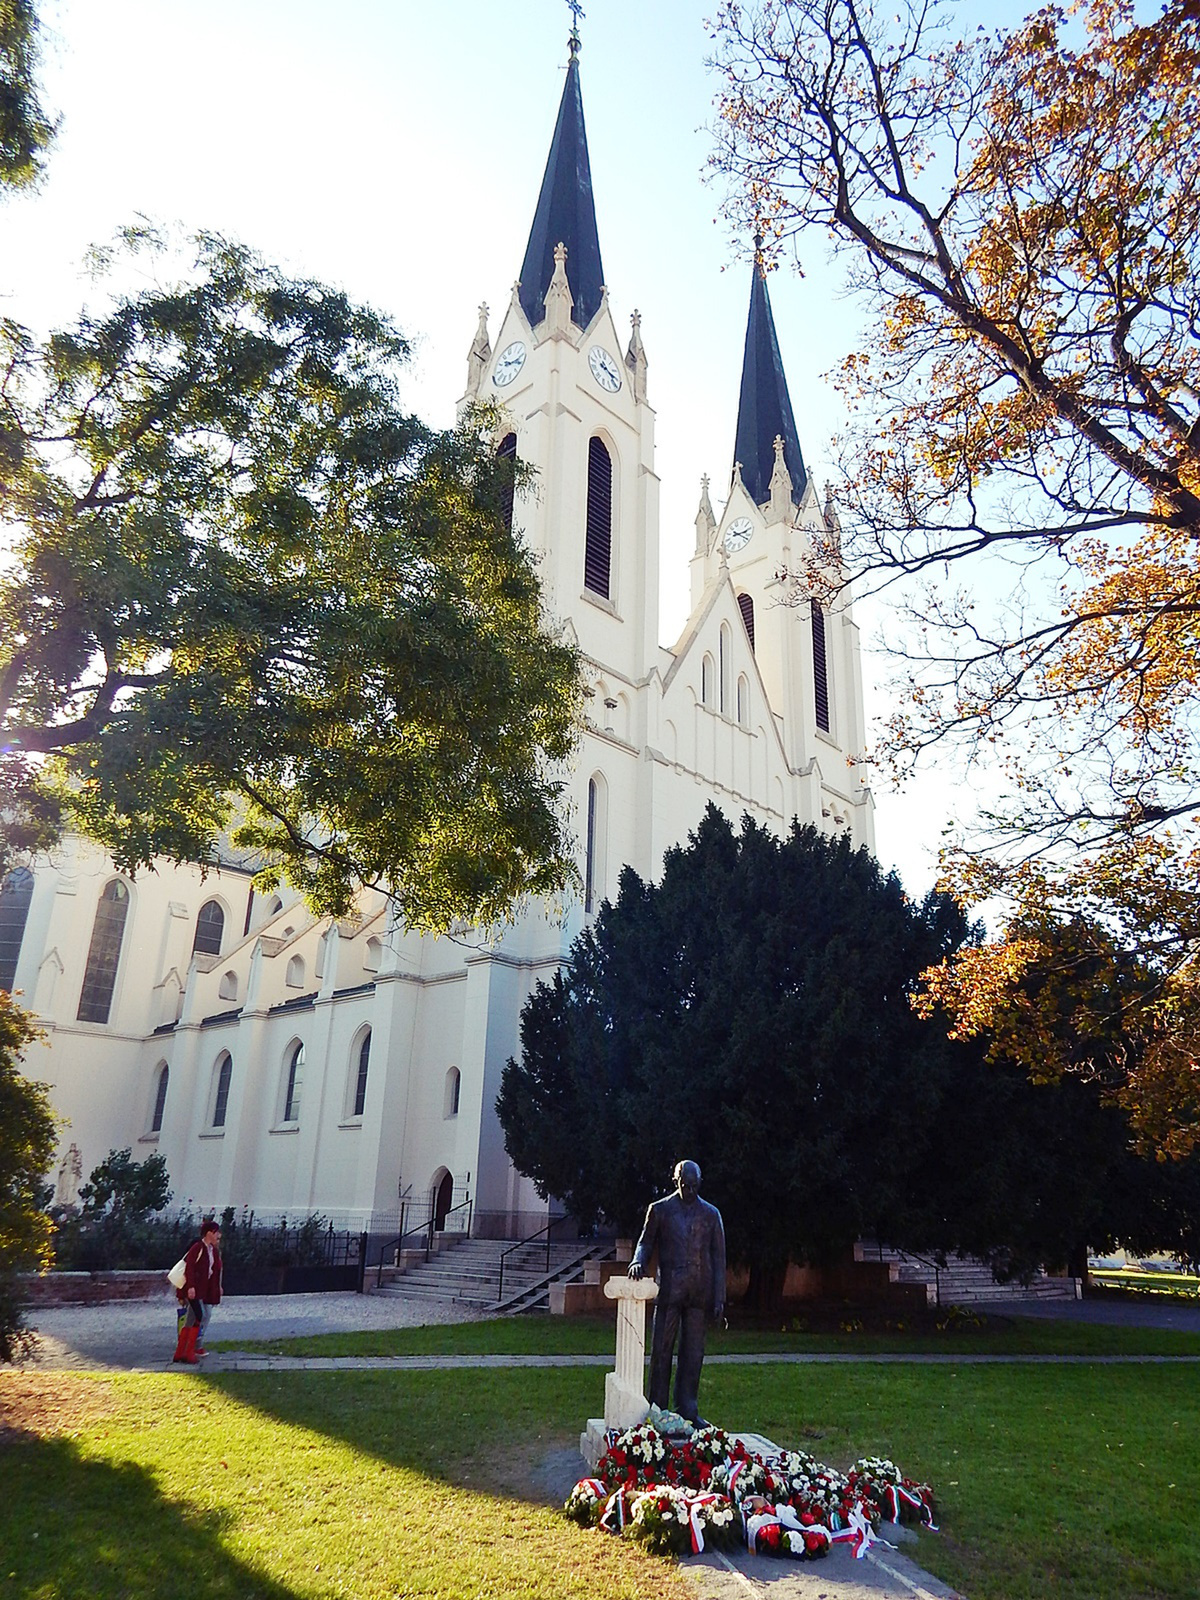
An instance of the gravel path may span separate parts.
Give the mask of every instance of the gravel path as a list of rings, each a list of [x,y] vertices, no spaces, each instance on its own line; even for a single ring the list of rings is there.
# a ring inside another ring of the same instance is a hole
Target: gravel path
[[[175,1298],[170,1292],[149,1300],[117,1302],[96,1306],[70,1306],[34,1309],[27,1319],[40,1338],[36,1366],[53,1370],[154,1369],[170,1365],[176,1337]],[[477,1314],[457,1302],[438,1302],[347,1292],[229,1297],[215,1311],[210,1326],[212,1339],[255,1341],[306,1335],[474,1321]]]

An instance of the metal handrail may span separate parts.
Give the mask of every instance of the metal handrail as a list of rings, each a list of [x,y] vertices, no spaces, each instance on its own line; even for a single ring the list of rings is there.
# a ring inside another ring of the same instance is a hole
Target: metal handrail
[[[382,1248],[377,1270],[376,1288],[382,1287],[382,1274],[388,1253],[394,1251],[398,1253],[406,1238],[416,1235],[423,1235],[426,1264],[431,1259],[434,1235],[438,1230],[436,1212],[432,1209],[428,1219],[387,1242]],[[470,1235],[472,1200],[470,1198],[445,1213],[441,1222],[456,1212],[466,1209],[468,1214],[465,1234]],[[402,1207],[401,1221],[403,1222],[407,1201]]]
[[[898,1253],[933,1270],[935,1281],[935,1302],[937,1306],[941,1307],[940,1274],[941,1269],[936,1260],[932,1260],[910,1249],[892,1246]],[[882,1253],[883,1249],[882,1242],[877,1239],[876,1244],[878,1258],[882,1263],[883,1257]]]
[[[544,1234],[546,1235],[546,1272],[549,1273],[550,1259],[551,1231],[558,1223],[564,1221],[571,1214],[563,1213],[551,1219],[542,1228],[503,1251],[499,1259],[499,1276],[496,1300],[498,1305],[503,1299],[503,1285],[505,1266],[508,1257],[516,1251],[534,1242]]]

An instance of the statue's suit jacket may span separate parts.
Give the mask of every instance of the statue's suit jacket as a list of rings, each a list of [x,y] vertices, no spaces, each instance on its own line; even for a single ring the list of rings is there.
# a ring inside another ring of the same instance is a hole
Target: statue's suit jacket
[[[719,1210],[698,1196],[689,1206],[675,1193],[651,1203],[632,1261],[648,1274],[653,1256],[658,1252],[659,1304],[702,1305],[711,1314],[716,1304],[724,1305],[726,1263],[723,1225]]]

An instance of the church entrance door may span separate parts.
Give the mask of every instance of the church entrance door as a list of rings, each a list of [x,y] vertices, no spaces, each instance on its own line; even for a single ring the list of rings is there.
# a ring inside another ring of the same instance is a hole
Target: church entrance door
[[[444,1227],[445,1219],[453,1204],[453,1175],[447,1172],[443,1177],[436,1190],[434,1202],[434,1210],[435,1230],[440,1231]]]

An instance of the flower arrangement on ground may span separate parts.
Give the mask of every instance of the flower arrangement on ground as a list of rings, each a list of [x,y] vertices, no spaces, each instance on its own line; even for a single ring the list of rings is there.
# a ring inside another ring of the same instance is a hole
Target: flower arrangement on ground
[[[879,1457],[863,1457],[845,1474],[803,1451],[785,1451],[763,1458],[719,1428],[707,1426],[676,1443],[645,1423],[618,1436],[597,1465],[596,1477],[579,1481],[566,1502],[565,1513],[579,1524],[634,1538],[656,1554],[686,1554],[744,1542],[751,1551],[803,1559],[825,1556],[835,1542],[847,1541],[857,1557],[877,1538],[873,1525],[882,1520],[918,1520],[933,1528],[932,1488],[905,1477],[893,1462]]]

